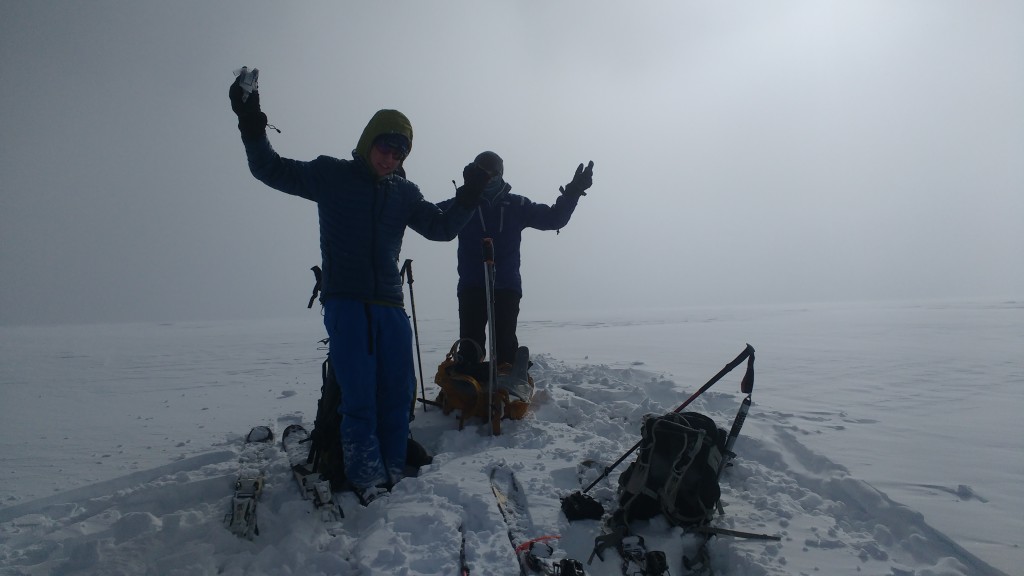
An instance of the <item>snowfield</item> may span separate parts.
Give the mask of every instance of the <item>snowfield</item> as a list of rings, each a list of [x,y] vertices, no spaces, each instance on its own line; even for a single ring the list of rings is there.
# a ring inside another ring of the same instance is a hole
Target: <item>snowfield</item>
[[[259,508],[259,534],[251,542],[234,536],[223,527],[244,435],[252,425],[267,424],[279,434],[291,422],[311,426],[319,395],[322,327],[318,315],[277,321],[0,328],[0,377],[4,484],[0,512],[0,574],[205,575],[458,574],[461,542],[472,575],[520,573],[488,481],[491,468],[505,464],[525,488],[535,535],[561,534],[556,553],[582,560],[588,575],[621,574],[614,550],[587,565],[600,524],[596,521],[567,522],[558,499],[580,488],[576,465],[589,458],[610,464],[637,442],[643,414],[670,412],[750,344],[757,350],[754,403],[736,447],[738,457],[722,477],[724,511],[716,526],[783,536],[779,542],[716,537],[709,547],[716,575],[861,574],[931,576],[1020,574],[1024,536],[1023,439],[1015,418],[1022,408],[1024,304],[1013,302],[841,305],[736,309],[692,309],[523,320],[519,338],[534,351],[535,406],[524,420],[504,423],[499,437],[475,421],[459,432],[454,417],[431,407],[417,410],[412,432],[435,456],[435,462],[365,509],[343,494],[344,531],[328,536],[296,489],[282,450],[269,450],[266,487]],[[672,575],[683,575],[682,554],[693,549],[694,539],[659,518],[633,524],[650,549],[666,551]],[[456,337],[454,319],[419,320],[427,397],[436,395],[433,373]],[[727,429],[740,403],[741,365],[691,405]],[[590,493],[607,501],[631,457]]]

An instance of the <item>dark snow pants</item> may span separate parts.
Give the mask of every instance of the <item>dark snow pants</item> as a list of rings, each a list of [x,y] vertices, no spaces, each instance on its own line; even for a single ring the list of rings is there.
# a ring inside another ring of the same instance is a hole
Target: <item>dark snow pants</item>
[[[518,292],[510,290],[495,290],[494,312],[495,316],[495,345],[497,364],[513,363],[518,345],[516,332],[521,296]],[[485,356],[487,351],[486,344],[487,307],[485,288],[465,289],[459,296],[460,339],[469,339],[479,344]],[[481,361],[474,346],[464,343],[460,347],[460,354],[464,362],[471,363]]]

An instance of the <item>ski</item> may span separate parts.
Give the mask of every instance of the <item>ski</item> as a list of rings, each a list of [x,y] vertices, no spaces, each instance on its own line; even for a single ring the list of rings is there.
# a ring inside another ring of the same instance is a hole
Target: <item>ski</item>
[[[488,357],[488,421],[491,425],[491,435],[500,435],[500,422],[503,415],[500,411],[502,407],[500,403],[496,405],[494,401],[495,388],[497,383],[496,341],[494,325],[494,285],[495,271],[493,238],[483,238],[484,267],[487,321],[487,329],[486,342]]]
[[[257,507],[265,482],[265,459],[267,447],[271,445],[273,440],[273,432],[268,426],[258,426],[251,429],[247,435],[239,459],[239,470],[234,487],[230,510],[224,520],[226,527],[237,536],[252,540],[259,532],[257,520]]]
[[[460,540],[461,542],[460,546],[459,563],[460,567],[459,576],[470,576],[470,568],[467,560],[466,551],[466,539],[464,529],[464,524],[460,524],[459,527]]]
[[[519,565],[522,576],[537,574],[568,576],[584,575],[582,564],[577,560],[565,558],[556,561],[552,558],[555,553],[553,543],[561,537],[557,535],[545,535],[531,538],[533,527],[526,505],[524,494],[513,472],[504,466],[496,466],[490,473],[491,488],[496,500],[497,506],[507,526],[508,535]]]
[[[317,472],[312,471],[308,461],[308,446],[309,432],[302,426],[298,424],[290,424],[284,431],[282,435],[282,446],[287,455],[288,461],[303,498],[312,501],[319,516],[327,532],[333,536],[341,532],[341,521],[344,517],[343,510],[334,497],[329,481]]]

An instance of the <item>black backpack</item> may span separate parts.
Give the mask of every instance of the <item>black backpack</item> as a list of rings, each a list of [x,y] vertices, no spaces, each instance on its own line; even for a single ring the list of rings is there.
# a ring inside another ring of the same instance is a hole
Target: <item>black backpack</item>
[[[619,499],[621,520],[627,522],[638,519],[648,519],[660,513],[673,525],[686,527],[706,524],[712,519],[720,498],[719,474],[726,451],[727,432],[719,428],[710,417],[694,412],[673,412],[662,416],[646,415],[642,425],[642,437],[637,458],[619,478]]]
[[[344,461],[340,437],[341,416],[338,411],[341,399],[340,388],[336,382],[329,356],[322,364],[322,387],[313,430],[310,436],[310,450],[307,460],[312,466],[312,470],[319,473],[331,482],[332,491],[339,491],[350,488],[344,469]],[[432,457],[423,446],[410,436],[408,443],[405,476],[416,476],[420,467],[431,463]]]

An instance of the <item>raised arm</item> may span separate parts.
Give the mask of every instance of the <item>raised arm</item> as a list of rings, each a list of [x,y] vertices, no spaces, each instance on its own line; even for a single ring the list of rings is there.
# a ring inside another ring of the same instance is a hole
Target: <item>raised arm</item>
[[[238,117],[238,127],[246,153],[250,172],[263,183],[277,190],[315,201],[314,170],[311,163],[285,159],[278,155],[272,148],[266,135],[267,117],[261,110],[259,93],[253,84],[251,91],[243,90],[241,83],[245,75],[241,74],[229,87],[229,97],[232,109]]]
[[[591,160],[586,167],[581,163],[578,167],[571,182],[565,186],[559,188],[561,195],[552,206],[536,203],[526,200],[527,204],[524,208],[525,217],[524,222],[525,226],[541,230],[557,230],[565,226],[570,219],[581,196],[586,195],[586,190],[592,186],[593,168],[594,164]]]

